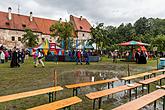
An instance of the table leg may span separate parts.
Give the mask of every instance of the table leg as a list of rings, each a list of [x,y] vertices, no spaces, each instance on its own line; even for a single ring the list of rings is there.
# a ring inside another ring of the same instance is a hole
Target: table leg
[[[154,101],[154,110],[156,110],[156,101]]]
[[[108,89],[110,89],[110,83],[108,81]]]
[[[131,101],[131,88],[129,91],[129,101]]]
[[[93,102],[93,110],[95,110],[95,105],[96,99],[94,99]]]
[[[101,98],[99,98],[99,110],[101,107]]]
[[[163,98],[163,110],[165,110],[165,95]]]
[[[135,97],[137,100],[137,86],[135,89]]]
[[[150,93],[150,84],[148,84],[148,93]]]
[[[112,88],[114,88],[114,82],[111,83]]]

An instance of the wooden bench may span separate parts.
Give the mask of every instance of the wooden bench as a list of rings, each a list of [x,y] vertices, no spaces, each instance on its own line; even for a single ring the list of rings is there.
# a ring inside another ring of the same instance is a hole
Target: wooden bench
[[[120,86],[113,88],[105,90],[94,92],[87,94],[86,93],[86,98],[87,96],[90,100],[94,100],[93,103],[93,109],[95,109],[95,101],[98,100],[99,104],[98,103],[99,106],[99,110],[101,107],[101,103],[102,97],[117,93],[122,91],[129,90],[130,90],[129,92],[130,98],[131,100],[131,93],[131,89],[135,89],[136,91],[136,98],[137,96],[137,87],[141,86],[142,85],[138,83],[134,83],[134,84],[131,85],[133,86],[128,86],[126,85]]]
[[[131,79],[132,80],[138,78],[144,77],[144,81],[145,80],[145,76],[148,76],[149,79],[149,75],[155,74],[153,75],[156,76],[156,73],[163,72],[164,74],[165,69],[160,69],[162,70],[154,70],[147,72],[141,73],[134,75],[126,77],[121,78],[121,80],[124,80],[126,85],[127,80],[129,84]]]
[[[57,87],[53,87],[42,89],[32,91],[19,93],[8,95],[4,96],[0,96],[0,102],[4,102],[18,99],[29,97],[39,95],[48,93],[49,95],[49,102],[53,101],[54,92],[56,94],[57,91],[63,90],[64,89],[60,86],[55,86]]]
[[[100,84],[108,83],[108,90],[110,87],[110,83],[112,83],[112,88],[113,86],[113,82],[118,81],[118,78],[115,78],[111,79],[103,80],[91,82],[78,83],[78,84],[65,85],[65,87],[69,89],[73,89],[73,97],[75,94],[74,93],[76,92],[76,97],[78,93],[78,88],[82,87],[95,85]]]
[[[148,87],[148,94],[150,91],[149,92],[150,88],[150,83],[160,80],[160,86],[162,83],[162,79],[164,79],[165,78],[165,74],[164,74],[151,78],[141,81],[138,82],[141,84],[142,84],[142,93],[144,91],[143,88],[146,84]]]
[[[111,110],[138,110],[151,103],[154,102],[154,110],[156,110],[156,100],[161,99],[159,98],[164,97],[163,100],[164,104],[163,102],[163,110],[165,110],[165,90],[159,89],[149,94],[143,96],[139,98],[125,104]]]
[[[70,108],[70,106],[81,102],[82,100],[76,96],[73,97],[61,100],[47,104],[32,108],[26,110],[55,110],[65,108],[63,109],[68,108]]]

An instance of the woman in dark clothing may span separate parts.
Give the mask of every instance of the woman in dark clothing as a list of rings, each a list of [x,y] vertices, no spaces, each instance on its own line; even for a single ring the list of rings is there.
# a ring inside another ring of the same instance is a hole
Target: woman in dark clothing
[[[20,67],[20,65],[18,63],[18,54],[16,50],[16,49],[15,47],[12,53],[12,55],[11,59],[12,57],[10,65],[11,68],[16,67]]]

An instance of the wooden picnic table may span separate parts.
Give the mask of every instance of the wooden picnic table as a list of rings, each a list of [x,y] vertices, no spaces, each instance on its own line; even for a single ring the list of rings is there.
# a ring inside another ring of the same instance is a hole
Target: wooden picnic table
[[[70,108],[70,106],[78,103],[82,102],[82,101],[79,97],[75,96],[73,97],[72,97],[65,99],[54,102],[47,104],[32,108],[26,110],[55,110],[65,108],[63,109],[67,108]]]
[[[49,102],[53,101],[53,93],[59,91],[63,90],[64,89],[60,86],[55,86],[57,87],[51,87],[43,89],[36,90],[25,92],[13,94],[4,96],[0,96],[0,102],[4,102],[18,99],[29,97],[43,94],[49,93]]]
[[[138,82],[142,84],[142,90],[143,92],[143,88],[146,84],[148,87],[148,92],[149,94],[150,87],[150,83],[160,80],[160,86],[162,83],[162,79],[164,79],[165,78],[165,74],[164,74],[151,78],[141,81]]]
[[[145,80],[145,76],[148,76],[149,79],[149,75],[155,74],[153,75],[156,76],[156,73],[163,72],[164,74],[165,70],[165,69],[160,69],[162,70],[153,70],[146,72],[133,75],[121,78],[121,80],[124,80],[126,85],[127,80],[130,84],[130,80],[136,79],[137,78],[144,77],[144,81]]]
[[[163,102],[163,110],[165,109],[165,96],[164,98],[165,94],[165,90],[161,89],[159,89],[149,94],[143,96],[132,101],[118,107],[111,110],[138,110],[151,103],[154,102],[154,110],[156,110],[156,100],[161,99],[159,98],[164,97],[163,100],[164,104]]]
[[[143,84],[135,83],[133,84],[132,85],[132,86],[125,85],[116,87],[114,88],[109,89],[100,91],[94,92],[87,94],[86,93],[86,98],[87,96],[90,100],[94,100],[93,103],[93,109],[95,109],[95,101],[98,100],[99,102],[98,106],[99,104],[99,110],[101,107],[101,101],[102,97],[114,94],[122,91],[129,90],[130,90],[129,94],[130,92],[129,96],[130,94],[130,100],[131,98],[131,89],[134,89],[135,87],[136,93],[136,98],[137,96],[137,87],[141,86]]]
[[[78,93],[78,88],[82,87],[95,85],[100,84],[108,83],[108,89],[110,88],[110,84],[111,82],[113,88],[113,84],[114,82],[120,80],[117,78],[113,78],[113,79],[99,80],[101,81],[87,82],[80,83],[76,84],[66,85],[64,86],[69,89],[73,89],[73,97],[76,90],[76,97]]]

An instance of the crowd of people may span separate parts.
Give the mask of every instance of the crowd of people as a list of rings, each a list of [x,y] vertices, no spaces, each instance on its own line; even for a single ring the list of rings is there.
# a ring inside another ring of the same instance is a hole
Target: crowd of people
[[[14,48],[9,50],[3,47],[0,47],[0,63],[2,64],[8,62],[8,60],[11,60],[10,65],[11,68],[18,67],[20,67],[20,63],[23,64],[24,62],[25,56],[26,58],[29,54],[29,52],[24,50],[25,49],[19,49],[15,47]]]

